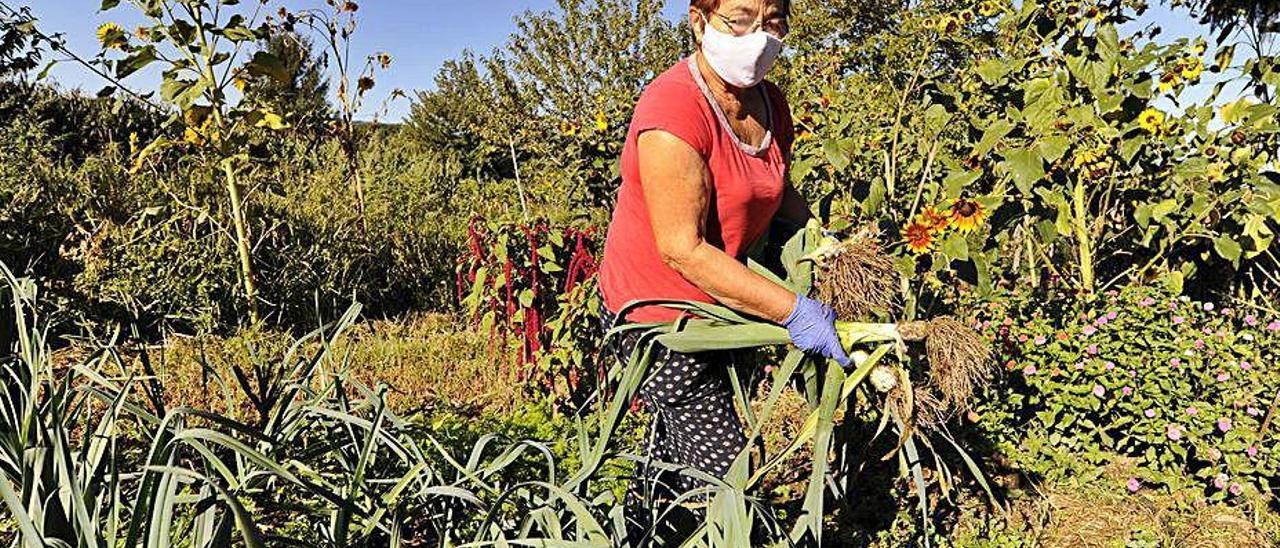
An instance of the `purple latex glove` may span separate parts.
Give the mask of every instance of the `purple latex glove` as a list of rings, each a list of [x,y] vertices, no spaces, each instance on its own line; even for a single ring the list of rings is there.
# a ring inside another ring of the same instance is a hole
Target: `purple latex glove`
[[[823,303],[798,294],[793,311],[782,324],[788,331],[794,345],[804,351],[818,354],[834,360],[846,367],[851,362],[842,346],[834,326],[836,315],[832,308]]]

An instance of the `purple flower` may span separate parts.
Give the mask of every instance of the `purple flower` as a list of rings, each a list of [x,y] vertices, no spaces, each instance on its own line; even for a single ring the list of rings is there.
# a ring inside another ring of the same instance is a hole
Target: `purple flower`
[[[1105,388],[1100,385],[1094,385],[1092,392],[1096,397],[1102,398],[1105,394]]]
[[[1255,417],[1260,415],[1261,411],[1257,408],[1252,406],[1246,407],[1246,413],[1251,416]]]
[[[1230,378],[1228,374],[1225,372],[1223,372],[1218,374],[1216,378],[1217,382],[1226,382]]]
[[[1232,495],[1237,496],[1241,495],[1243,491],[1243,488],[1241,484],[1233,482],[1229,487],[1229,491]]]
[[[1153,408],[1149,408],[1144,411],[1144,415],[1148,418],[1154,418],[1156,414],[1156,412]]]
[[[1267,324],[1266,329],[1269,331],[1280,331],[1280,320],[1272,320]]]
[[[1107,361],[1104,366],[1105,370],[1109,371],[1113,370],[1116,367],[1114,363],[1115,362]]]
[[[1102,326],[1107,324],[1109,320],[1107,317],[1103,316],[1098,318],[1095,321],[1095,325]]]
[[[1205,345],[1205,342],[1201,339],[1196,339],[1193,344],[1196,349],[1203,349]]]
[[[1220,473],[1214,478],[1213,483],[1214,487],[1220,490],[1227,489],[1228,485],[1229,477],[1224,473]]]
[[[1087,337],[1087,336],[1091,336],[1096,333],[1097,329],[1091,325],[1086,325],[1082,330],[1082,334]]]
[[[1185,318],[1184,318],[1180,316],[1174,316],[1172,319],[1172,323],[1176,325],[1179,325],[1185,322]]]
[[[1202,332],[1207,335],[1211,335],[1213,334],[1213,330],[1209,327],[1205,326],[1207,327],[1202,328]]]
[[[1225,433],[1232,429],[1232,422],[1230,418],[1222,417],[1217,420],[1217,426],[1220,431]]]
[[[1091,344],[1086,348],[1086,352],[1090,355],[1096,355],[1100,352],[1096,344]]]
[[[1239,365],[1239,367],[1243,370],[1248,370],[1252,367],[1250,362],[1248,361],[1241,361]]]
[[[1130,377],[1135,377],[1137,376],[1137,372],[1136,369],[1130,369],[1129,372]]]
[[[1257,326],[1258,320],[1255,315],[1249,314],[1244,317],[1244,323],[1249,326]]]
[[[1139,305],[1143,307],[1148,307],[1154,305],[1157,301],[1153,298],[1148,296],[1144,298],[1140,301]]]
[[[1113,310],[1114,311],[1109,311],[1105,317],[1109,320],[1115,320],[1118,316],[1118,312]]]
[[[1047,342],[1047,338],[1045,336],[1041,335],[1037,335],[1034,340],[1035,345],[1042,345],[1046,343]]]
[[[1023,370],[1024,375],[1028,375],[1028,376],[1036,374],[1038,370],[1034,364],[1031,364],[1026,366]]]
[[[1225,316],[1230,316],[1234,314],[1234,309],[1229,307],[1228,307],[1221,310],[1221,314]]]
[[[1169,359],[1169,364],[1174,367],[1181,367],[1182,363],[1181,359],[1176,357]]]
[[[1136,478],[1130,478],[1127,483],[1127,489],[1132,493],[1136,493],[1141,487],[1141,482]]]
[[[1178,426],[1174,424],[1170,424],[1167,428],[1166,434],[1169,439],[1175,441],[1179,441],[1182,437],[1182,431]]]
[[[1074,369],[1079,370],[1084,370],[1085,368],[1085,364],[1083,361],[1079,362],[1074,365]]]
[[[1204,311],[1212,311],[1214,308],[1214,304],[1210,302],[1205,302],[1202,307]]]
[[[1191,415],[1195,415],[1199,412],[1197,408],[1193,406],[1190,406],[1185,409],[1186,414]]]
[[[1132,387],[1128,386],[1126,386],[1122,388],[1122,394],[1126,396],[1127,396],[1131,395],[1133,391]]]
[[[1246,450],[1246,454],[1251,458],[1257,457],[1258,449],[1256,446],[1250,445]]]

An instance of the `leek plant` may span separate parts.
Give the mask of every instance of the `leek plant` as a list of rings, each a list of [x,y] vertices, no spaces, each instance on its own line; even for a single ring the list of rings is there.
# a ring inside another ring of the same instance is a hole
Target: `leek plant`
[[[915,485],[927,543],[929,539],[929,491],[924,478],[924,451],[934,452],[935,440],[943,440],[958,453],[975,479],[998,506],[980,469],[947,431],[945,419],[966,404],[974,385],[990,374],[990,348],[970,329],[946,317],[923,322],[873,323],[853,321],[848,314],[884,314],[894,301],[888,290],[897,290],[891,264],[865,232],[844,243],[827,239],[813,222],[783,245],[782,257],[785,279],[754,261],[749,264],[754,271],[799,293],[819,291],[839,304],[843,320],[836,324],[843,344],[855,359],[855,366],[847,371],[834,362],[818,360],[791,346],[772,373],[772,383],[758,414],[751,411],[749,395],[736,371],[729,371],[736,398],[746,420],[748,442],[724,479],[711,478],[693,469],[681,471],[706,481],[709,485],[674,502],[680,505],[704,496],[708,503],[703,524],[684,545],[745,546],[762,541],[752,533],[767,535],[769,545],[822,545],[828,485],[840,485],[828,461],[834,446],[835,417],[839,408],[851,409],[869,402],[879,402],[880,423],[875,436],[892,429],[899,437],[895,448],[886,458],[896,457]],[[617,366],[610,377],[615,380],[613,398],[596,413],[600,428],[592,444],[584,444],[583,466],[566,485],[567,490],[579,489],[611,455],[611,438],[641,385],[650,374],[658,345],[683,353],[763,347],[783,347],[790,342],[785,328],[716,305],[696,302],[646,301],[629,304],[617,317],[638,306],[662,305],[687,313],[672,323],[615,325],[608,337],[637,329],[643,334],[628,362]],[[786,528],[766,503],[752,494],[761,481],[806,444],[811,444],[812,466],[800,515]],[[778,454],[751,456],[781,394],[797,379],[810,411],[798,434]],[[931,368],[926,384],[913,387],[911,370],[916,365],[907,343],[924,341]],[[945,489],[954,484],[952,472],[937,455],[932,460]]]
[[[219,547],[235,545],[400,546],[406,530],[446,546],[471,539],[488,513],[493,526],[508,530],[514,527],[507,515],[490,511],[486,500],[513,498],[527,507],[550,506],[543,497],[506,485],[512,464],[532,455],[547,462],[545,484],[558,481],[548,448],[539,444],[485,438],[463,459],[456,458],[435,439],[385,408],[383,393],[347,380],[348,364],[331,353],[333,343],[359,315],[355,306],[340,319],[298,340],[278,363],[257,365],[283,368],[288,379],[264,424],[250,425],[198,409],[165,407],[163,395],[147,376],[131,374],[115,344],[104,344],[86,362],[55,366],[47,337],[49,327],[41,325],[36,286],[0,265],[16,324],[13,354],[0,356],[0,507],[16,529],[13,547]]]

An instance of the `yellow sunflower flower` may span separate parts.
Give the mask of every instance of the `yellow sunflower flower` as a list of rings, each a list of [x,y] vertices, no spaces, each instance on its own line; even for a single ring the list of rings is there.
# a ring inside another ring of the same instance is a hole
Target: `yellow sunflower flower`
[[[955,226],[961,233],[969,233],[975,231],[984,221],[986,217],[986,212],[982,205],[974,201],[959,198],[951,208],[951,224]]]
[[[927,227],[932,231],[939,232],[948,228],[951,220],[951,216],[941,212],[935,207],[930,206],[925,208],[917,217],[915,221],[916,224],[921,224]]]
[[[984,0],[978,4],[978,11],[982,16],[990,17],[1000,12],[1000,5],[992,0]]]
[[[1218,161],[1210,164],[1206,169],[1206,176],[1210,182],[1220,182],[1224,180],[1227,166],[1225,162]]]
[[[119,24],[108,22],[101,25],[97,30],[97,39],[103,48],[112,49],[120,49],[127,45],[128,39],[124,29]]]
[[[1179,72],[1168,71],[1162,75],[1157,88],[1163,93],[1170,92],[1178,83],[1180,79]]]
[[[1199,57],[1189,57],[1183,60],[1181,71],[1180,73],[1182,77],[1188,80],[1197,80],[1205,68],[1203,62]]]
[[[937,22],[937,31],[942,34],[947,35],[951,34],[959,30],[960,24],[958,20],[952,16],[948,15],[940,18]]]
[[[1073,169],[1079,169],[1090,165],[1098,160],[1098,155],[1096,151],[1087,149],[1078,151],[1074,156],[1072,160],[1072,165]]]
[[[917,221],[912,223],[907,226],[904,233],[906,240],[908,249],[913,253],[920,254],[928,251],[933,242],[933,233],[928,226]]]
[[[1148,108],[1140,114],[1138,121],[1141,128],[1153,135],[1159,134],[1164,125],[1165,117],[1164,113],[1155,108]]]

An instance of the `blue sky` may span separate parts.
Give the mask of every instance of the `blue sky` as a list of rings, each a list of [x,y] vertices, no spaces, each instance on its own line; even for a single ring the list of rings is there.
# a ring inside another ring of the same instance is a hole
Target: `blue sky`
[[[359,4],[359,27],[355,36],[353,56],[361,58],[375,51],[386,51],[396,59],[390,71],[382,75],[363,115],[368,118],[392,89],[400,88],[411,94],[415,90],[432,88],[434,76],[443,62],[459,55],[466,49],[485,52],[503,44],[515,27],[515,20],[525,12],[554,9],[556,0],[470,0],[357,0]],[[105,13],[99,12],[100,0],[16,0],[17,4],[31,5],[43,31],[64,33],[70,49],[88,58],[98,50],[94,35],[97,25],[111,20],[130,30],[141,22],[127,0],[119,8]],[[1174,13],[1156,3],[1139,24],[1154,23],[1163,27],[1165,40],[1206,32],[1183,13]],[[106,84],[83,68],[62,63],[51,72],[52,78],[62,86],[94,92]],[[142,89],[154,89],[157,76],[154,72],[144,72],[130,78],[129,82]],[[685,0],[669,0],[663,12],[671,19],[683,17],[688,5]],[[388,120],[398,120],[410,107],[405,99],[390,104]],[[323,0],[287,0],[284,4],[292,8],[321,5]]]

